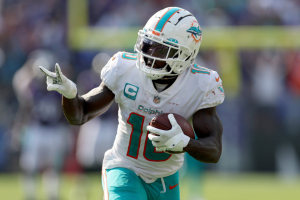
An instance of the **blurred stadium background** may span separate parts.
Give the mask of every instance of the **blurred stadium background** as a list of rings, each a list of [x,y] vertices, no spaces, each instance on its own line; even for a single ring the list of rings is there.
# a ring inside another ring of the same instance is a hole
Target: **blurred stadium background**
[[[64,74],[77,84],[80,95],[101,84],[99,73],[109,58],[118,51],[132,52],[137,36],[137,32],[155,12],[165,7],[174,6],[181,7],[193,13],[202,27],[203,38],[197,63],[204,66],[219,71],[226,94],[225,102],[217,108],[224,127],[223,140],[223,154],[218,164],[205,164],[197,162],[187,156],[187,161],[181,170],[181,199],[201,199],[214,200],[283,200],[300,200],[300,25],[300,0],[294,0],[115,0],[0,0],[0,155],[0,199],[9,200],[25,199],[21,173],[26,166],[21,158],[26,148],[27,132],[37,123],[49,125],[54,122],[63,125],[67,133],[63,145],[65,149],[61,169],[62,183],[60,187],[61,199],[102,199],[101,178],[101,161],[106,150],[111,147],[114,139],[117,121],[117,106],[115,105],[105,114],[81,127],[69,126],[62,114],[62,110],[49,103],[42,103],[49,93],[46,89],[45,78],[39,71],[37,67],[41,65],[53,71],[55,62],[60,64]],[[41,183],[42,176],[37,176],[38,199],[46,199],[45,192]],[[55,146],[56,142],[50,143]]]

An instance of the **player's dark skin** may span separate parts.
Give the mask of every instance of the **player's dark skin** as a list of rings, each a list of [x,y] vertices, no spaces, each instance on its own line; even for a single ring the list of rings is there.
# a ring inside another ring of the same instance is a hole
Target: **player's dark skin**
[[[222,137],[223,127],[220,119],[216,111],[216,107],[209,108],[198,110],[193,116],[193,124],[194,130],[198,138],[198,140],[190,139],[188,145],[182,149],[189,153],[193,157],[199,161],[207,163],[215,163],[219,161],[222,150]],[[102,82],[99,87],[92,90],[83,96],[78,96],[78,93],[75,98],[71,99],[65,98],[63,95],[62,104],[63,110],[66,117],[70,124],[75,125],[81,125],[90,120],[106,112],[114,101],[114,93]],[[159,83],[171,85],[176,81],[176,77],[173,79],[162,79],[155,81]],[[163,63],[154,63],[157,65],[165,65],[163,61],[159,61]],[[147,64],[148,65],[152,64],[150,59]],[[161,66],[154,66],[159,67]]]

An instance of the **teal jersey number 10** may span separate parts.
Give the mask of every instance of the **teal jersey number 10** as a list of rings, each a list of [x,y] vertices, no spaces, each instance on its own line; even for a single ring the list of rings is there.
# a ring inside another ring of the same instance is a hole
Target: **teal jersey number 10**
[[[132,112],[129,116],[127,123],[131,125],[132,126],[132,130],[128,147],[127,156],[132,157],[130,158],[138,159],[140,149],[140,145],[143,133],[144,119],[145,117],[136,113]],[[167,153],[161,152],[156,151],[156,149],[152,144],[151,140],[148,139],[148,135],[149,133],[148,131],[145,140],[145,145],[143,151],[143,155],[146,160],[156,162],[160,162],[168,160],[172,155]]]

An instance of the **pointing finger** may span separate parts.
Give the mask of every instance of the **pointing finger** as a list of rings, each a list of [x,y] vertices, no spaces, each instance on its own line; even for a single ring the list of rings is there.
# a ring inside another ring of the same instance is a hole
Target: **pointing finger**
[[[63,76],[59,65],[58,64],[57,62],[55,66],[55,71],[57,79],[56,82],[57,80],[57,84],[62,84],[62,76]]]
[[[41,66],[39,66],[40,69],[47,77],[56,78],[56,74],[54,72],[50,72],[50,71]]]

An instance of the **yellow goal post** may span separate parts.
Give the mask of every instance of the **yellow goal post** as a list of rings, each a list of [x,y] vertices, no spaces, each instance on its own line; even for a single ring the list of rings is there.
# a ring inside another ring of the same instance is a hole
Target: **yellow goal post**
[[[222,27],[202,27],[203,35],[203,41],[201,45],[200,51],[214,50],[217,54],[218,61],[218,71],[223,81],[223,85],[228,98],[235,97],[239,92],[241,85],[241,73],[239,65],[239,49],[255,50],[264,49],[299,49],[300,45],[300,26],[224,26]],[[76,50],[120,50],[133,48],[137,38],[138,31],[142,27],[130,27],[126,28],[110,27],[92,27],[88,25],[88,0],[68,0],[68,44],[71,49]]]

